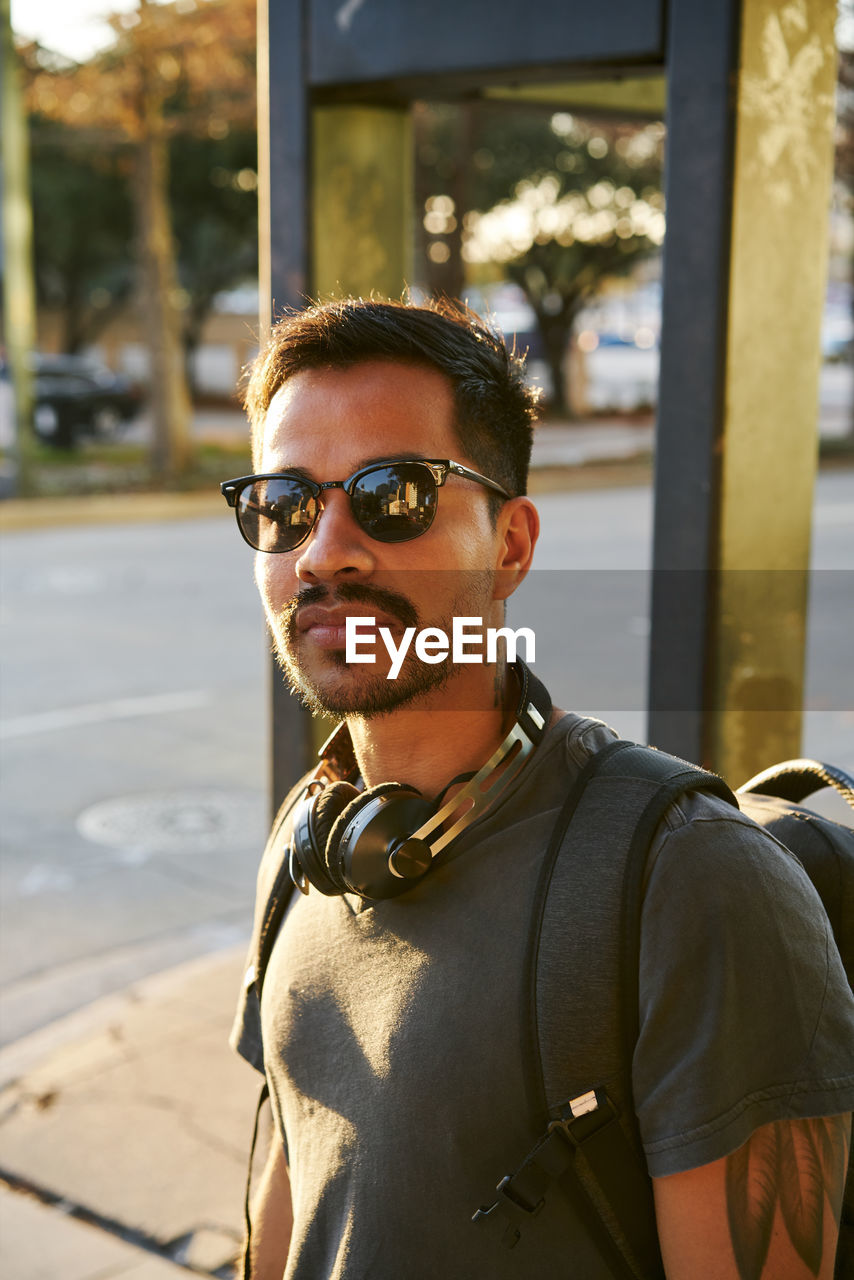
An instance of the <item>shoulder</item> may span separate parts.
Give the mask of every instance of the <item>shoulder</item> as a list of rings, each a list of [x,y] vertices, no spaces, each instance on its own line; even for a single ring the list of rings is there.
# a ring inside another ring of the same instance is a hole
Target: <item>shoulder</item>
[[[722,1158],[746,1141],[757,1127],[774,1121],[846,1112],[854,1101],[851,1048],[854,1038],[854,1003],[820,897],[794,854],[740,811],[711,795],[693,794],[671,807],[654,839],[642,912],[639,976],[640,1031],[633,1069],[635,1100],[650,1172],[659,1178]]]
[[[698,888],[704,884],[714,889],[714,896],[732,896],[749,891],[754,901],[794,897],[809,915],[821,918],[823,914],[819,900],[810,880],[796,856],[767,830],[733,805],[717,796],[702,791],[688,793],[669,807],[653,839],[646,870],[648,887],[663,879],[679,882],[687,880]]]
[[[572,712],[561,712],[557,710],[558,719],[550,731],[561,742],[565,761],[573,772],[584,768],[595,755],[606,746],[618,740],[620,735],[603,721],[592,717],[582,716]]]
[[[776,957],[775,962],[795,980],[801,962],[813,976],[817,989],[825,980],[827,958],[832,939],[826,913],[815,887],[794,853],[740,810],[716,796],[705,793],[690,793],[671,806],[655,834],[647,861],[643,911],[643,932],[667,947],[678,944],[695,959],[708,950],[738,966],[744,982],[752,956]]]

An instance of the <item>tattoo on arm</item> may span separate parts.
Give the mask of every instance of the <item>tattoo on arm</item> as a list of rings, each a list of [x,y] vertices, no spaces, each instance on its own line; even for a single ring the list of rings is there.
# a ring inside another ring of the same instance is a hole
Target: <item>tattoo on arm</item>
[[[847,1171],[850,1127],[848,1115],[771,1123],[758,1129],[744,1145],[726,1159],[726,1194],[728,1218],[734,1254],[741,1280],[760,1280],[770,1243],[777,1205],[794,1249],[813,1275],[819,1276],[823,1255],[825,1198],[838,1226]]]

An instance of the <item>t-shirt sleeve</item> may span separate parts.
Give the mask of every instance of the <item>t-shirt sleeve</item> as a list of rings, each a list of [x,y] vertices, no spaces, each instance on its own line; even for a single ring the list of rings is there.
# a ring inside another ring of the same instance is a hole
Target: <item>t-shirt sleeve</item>
[[[720,1159],[744,1143],[758,1126],[775,1120],[837,1114],[854,1108],[854,1001],[820,899],[796,858],[772,837],[731,807],[706,796],[693,796],[675,806],[655,849],[644,900],[640,962],[640,1033],[633,1064],[634,1099],[650,1175],[672,1174]]]
[[[271,894],[279,882],[292,825],[291,813],[309,775],[307,773],[288,793],[276,816],[260,863],[257,878],[254,924],[234,1019],[229,1039],[230,1046],[260,1072],[265,1072],[261,1020],[260,1002],[255,981],[255,964],[259,949],[258,944]]]
[[[261,1026],[260,1005],[254,980],[255,972],[254,968],[255,946],[253,941],[246,962],[234,1020],[229,1038],[229,1044],[234,1050],[260,1072],[265,1072]]]

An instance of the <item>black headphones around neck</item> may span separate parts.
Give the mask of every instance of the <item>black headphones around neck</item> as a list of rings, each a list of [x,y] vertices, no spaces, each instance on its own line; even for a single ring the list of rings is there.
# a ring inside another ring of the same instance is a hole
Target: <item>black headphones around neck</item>
[[[451,801],[440,803],[451,782],[433,803],[411,786],[389,781],[364,791],[342,777],[358,775],[346,724],[341,724],[320,751],[321,762],[307,786],[294,820],[290,856],[290,875],[297,888],[307,895],[310,885],[326,896],[353,893],[366,900],[390,899],[408,890],[429,871],[436,856],[458,838],[518,774],[546,731],[551,712],[551,701],[546,689],[520,659],[512,666],[522,687],[514,724],[500,746]]]

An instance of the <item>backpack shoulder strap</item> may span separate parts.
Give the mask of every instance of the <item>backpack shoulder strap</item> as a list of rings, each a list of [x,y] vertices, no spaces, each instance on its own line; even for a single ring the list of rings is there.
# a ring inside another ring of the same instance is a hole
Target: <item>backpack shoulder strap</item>
[[[641,907],[647,857],[652,840],[669,807],[682,796],[694,790],[708,790],[737,807],[733,793],[722,778],[659,750],[620,740],[593,755],[579,777],[553,831],[535,895],[528,962],[531,1034],[529,1038],[534,1050],[532,1100],[535,1115],[551,1119],[586,1080],[601,1084],[624,1073],[632,1058],[638,1033],[638,996]],[[606,1017],[608,1032],[579,1046],[576,1028],[599,1024]],[[578,958],[586,959],[585,968],[597,971],[585,982]],[[589,892],[588,884],[595,877],[596,893]],[[567,1063],[572,1062],[572,1078],[567,1081]],[[604,1060],[601,1048],[611,1046]]]
[[[671,804],[687,792],[703,788],[737,804],[723,779],[665,753],[619,740],[594,755],[578,777],[554,825],[535,895],[528,954],[528,1062],[529,1104],[535,1130],[547,1132],[514,1173],[499,1183],[500,1200],[475,1216],[501,1224],[503,1243],[512,1247],[553,1185],[583,1209],[589,1228],[617,1276],[663,1276],[654,1217],[651,1185],[644,1161],[631,1094],[631,1062],[638,1031],[640,916],[647,853],[655,832]]]
[[[800,758],[785,761],[762,771],[738,788],[738,795],[753,793],[772,796],[798,803],[822,787],[832,787],[839,793],[850,807],[854,809],[854,777],[835,765],[809,758]]]

